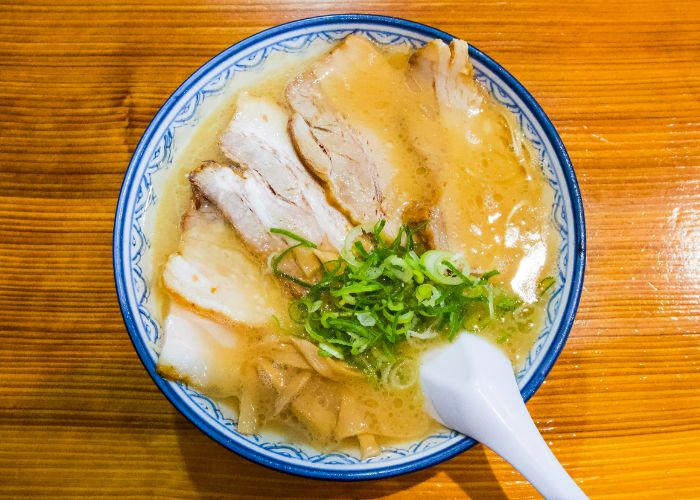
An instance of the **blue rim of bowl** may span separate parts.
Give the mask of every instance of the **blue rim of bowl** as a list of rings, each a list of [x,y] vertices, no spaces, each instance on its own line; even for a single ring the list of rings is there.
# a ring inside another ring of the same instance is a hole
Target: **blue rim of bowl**
[[[143,134],[136,148],[124,177],[115,214],[113,234],[113,269],[120,309],[132,343],[143,365],[157,386],[178,411],[213,440],[249,460],[272,469],[304,477],[345,481],[377,479],[413,472],[441,463],[474,446],[476,441],[468,439],[416,461],[367,470],[343,471],[322,470],[312,467],[285,462],[283,457],[273,458],[244,447],[227,438],[183,402],[166,380],[157,374],[146,345],[138,334],[138,328],[129,306],[125,276],[122,272],[122,235],[125,225],[126,202],[132,189],[139,187],[134,181],[137,168],[141,161],[145,150],[162,121],[181,97],[210,69],[240,51],[262,40],[291,30],[341,22],[368,23],[401,28],[448,42],[456,37],[443,31],[416,22],[394,17],[364,14],[334,14],[296,20],[267,29],[242,40],[221,52],[199,68],[176,89],[159,110]],[[574,229],[574,259],[571,289],[558,330],[552,343],[525,387],[520,390],[526,403],[542,384],[562,350],[572,326],[581,296],[585,266],[585,226],[583,204],[576,176],[565,146],[545,112],[519,81],[491,58],[470,44],[469,56],[484,65],[512,89],[529,109],[545,133],[561,166],[570,196]]]

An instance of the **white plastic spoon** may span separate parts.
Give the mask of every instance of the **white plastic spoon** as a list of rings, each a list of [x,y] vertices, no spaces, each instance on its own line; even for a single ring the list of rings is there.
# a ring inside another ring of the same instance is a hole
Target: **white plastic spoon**
[[[499,349],[488,341],[474,334],[462,333],[455,341],[427,353],[421,363],[420,375],[427,411],[437,420],[447,427],[469,436],[489,447],[521,472],[546,499],[583,499],[588,498],[560,464],[543,439],[531,418],[520,394],[510,361]]]

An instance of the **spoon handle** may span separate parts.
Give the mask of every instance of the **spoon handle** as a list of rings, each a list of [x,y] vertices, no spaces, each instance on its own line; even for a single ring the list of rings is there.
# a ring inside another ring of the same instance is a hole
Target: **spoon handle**
[[[517,469],[547,499],[587,499],[586,495],[561,465],[544,440],[531,418],[518,392],[517,397],[519,404],[502,404],[497,407],[503,400],[495,401],[494,407],[483,407],[484,411],[482,418],[489,422],[482,432],[472,432],[472,437],[483,443],[501,456]],[[517,392],[517,387],[514,381],[513,386]]]

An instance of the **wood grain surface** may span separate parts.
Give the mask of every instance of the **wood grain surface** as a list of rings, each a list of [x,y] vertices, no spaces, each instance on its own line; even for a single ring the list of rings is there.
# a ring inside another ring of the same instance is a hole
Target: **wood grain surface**
[[[0,495],[7,497],[44,497],[323,498],[536,498],[536,491],[494,453],[479,447],[438,466],[398,478],[353,484],[312,481],[285,475],[247,462],[211,441],[174,410],[149,379],[130,344],[118,309],[111,268],[111,238],[113,215],[122,177],[139,137],[163,101],[196,68],[229,45],[264,28],[298,18],[332,12],[369,12],[400,16],[433,25],[469,41],[499,61],[533,93],[556,125],[571,155],[583,192],[588,230],[588,257],[584,296],[568,344],[545,384],[527,405],[556,454],[592,498],[700,498],[700,42],[700,2],[644,0],[629,2],[590,1],[412,2],[405,1],[345,2],[250,0],[127,1],[29,0],[0,4]]]

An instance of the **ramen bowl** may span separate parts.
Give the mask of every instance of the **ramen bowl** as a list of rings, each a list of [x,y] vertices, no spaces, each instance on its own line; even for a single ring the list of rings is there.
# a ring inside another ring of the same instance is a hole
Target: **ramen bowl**
[[[447,429],[416,441],[386,448],[380,455],[363,460],[344,452],[323,453],[308,447],[287,442],[274,434],[243,435],[236,432],[236,419],[210,398],[183,384],[165,379],[156,372],[157,353],[162,330],[149,299],[156,278],[151,267],[149,238],[154,211],[174,161],[193,135],[198,126],[235,87],[253,81],[271,59],[300,53],[312,47],[326,47],[352,33],[358,33],[381,45],[402,45],[414,49],[435,38],[448,42],[454,37],[442,31],[403,19],[370,15],[334,15],[299,20],[263,31],[235,44],[203,65],[174,92],[157,113],[141,138],[126,172],[115,215],[113,242],[114,273],[120,306],[128,332],[140,359],[157,386],[180,412],[212,439],[247,459],[284,472],[315,478],[342,480],[376,479],[410,472],[439,463],[472,447],[476,441]],[[495,99],[515,114],[518,125],[539,154],[544,175],[555,193],[551,216],[561,237],[556,263],[557,283],[547,302],[545,323],[516,377],[523,397],[527,401],[541,385],[563,348],[574,319],[582,287],[585,258],[585,235],[582,203],[574,171],[561,139],[543,110],[521,84],[495,61],[471,45],[469,55],[477,79]]]

